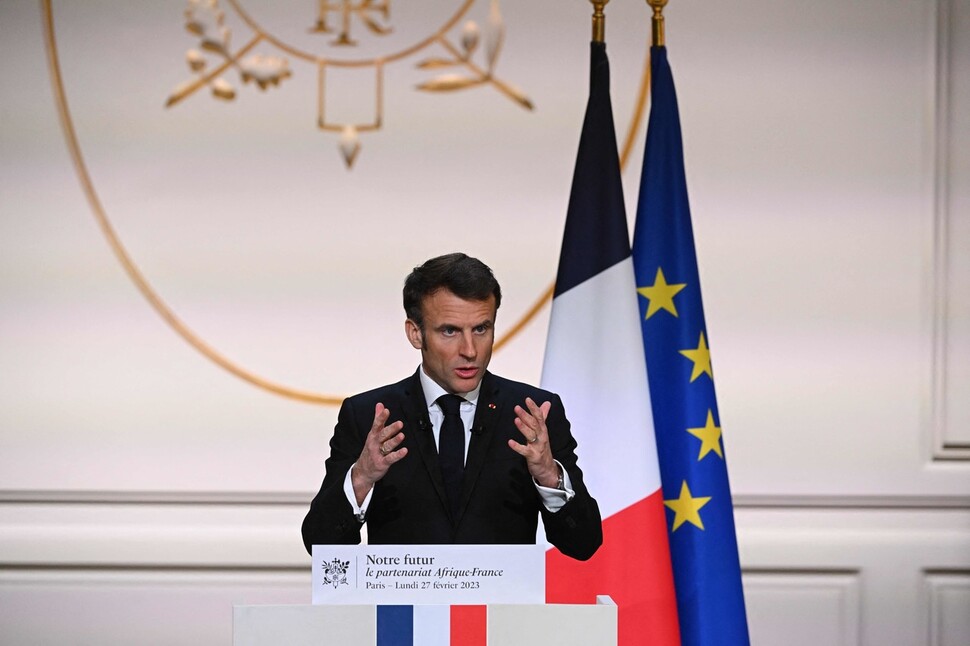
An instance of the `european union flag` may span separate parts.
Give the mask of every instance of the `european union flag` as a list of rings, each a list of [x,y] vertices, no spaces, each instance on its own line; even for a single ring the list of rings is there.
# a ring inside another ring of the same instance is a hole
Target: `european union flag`
[[[672,558],[682,643],[689,646],[738,645],[749,643],[732,506],[697,266],[684,169],[682,140],[675,89],[665,46],[651,49],[651,106],[634,237],[633,254],[648,374]]]

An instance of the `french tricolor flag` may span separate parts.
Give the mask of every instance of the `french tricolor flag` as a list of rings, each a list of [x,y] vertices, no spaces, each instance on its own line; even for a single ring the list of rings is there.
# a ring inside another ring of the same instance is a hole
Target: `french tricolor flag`
[[[542,386],[561,395],[566,405],[588,488],[599,503],[603,517],[604,544],[589,562],[577,562],[552,549],[547,554],[547,603],[593,603],[597,594],[610,595],[618,607],[619,646],[680,644],[676,603],[636,290],[609,91],[609,70],[604,43],[591,43],[591,87],[569,201],[542,376]]]
[[[377,614],[377,646],[487,646],[487,605],[427,605],[419,606],[397,605],[379,605],[376,610]]]

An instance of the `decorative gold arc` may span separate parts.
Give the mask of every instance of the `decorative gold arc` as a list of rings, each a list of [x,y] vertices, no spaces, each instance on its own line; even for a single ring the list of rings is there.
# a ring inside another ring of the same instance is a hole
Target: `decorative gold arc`
[[[316,393],[280,384],[264,378],[240,366],[213,348],[189,328],[161,298],[138,267],[122,243],[110,221],[98,196],[84,160],[73,123],[62,78],[54,31],[52,0],[42,0],[45,43],[55,102],[67,145],[80,182],[90,207],[106,240],[128,276],[153,308],[169,326],[191,346],[207,358],[231,374],[261,389],[290,399],[318,405],[340,405],[345,396]],[[649,85],[649,47],[639,93],[620,159],[621,171],[626,167],[636,134],[642,123]],[[530,308],[507,332],[495,342],[494,349],[499,350],[524,328],[552,299],[554,288],[553,282],[538,298]]]
[[[257,34],[280,49],[299,59],[318,64],[323,63],[330,66],[341,67],[367,67],[381,63],[386,64],[405,58],[439,40],[467,13],[476,0],[466,0],[451,17],[436,32],[422,40],[404,49],[385,56],[367,59],[350,60],[330,59],[323,58],[297,48],[278,38],[266,30],[243,9],[238,0],[227,0],[243,21]]]

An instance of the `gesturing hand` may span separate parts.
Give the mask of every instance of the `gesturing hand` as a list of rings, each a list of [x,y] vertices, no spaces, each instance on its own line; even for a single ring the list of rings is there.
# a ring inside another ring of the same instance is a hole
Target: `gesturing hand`
[[[404,458],[409,450],[405,447],[398,448],[406,436],[402,433],[403,421],[397,421],[389,425],[384,426],[391,412],[380,403],[376,403],[373,422],[358,460],[352,468],[352,483],[358,504],[361,504],[374,484],[385,476],[391,465]]]
[[[516,414],[515,424],[526,440],[526,444],[522,445],[514,440],[509,440],[508,444],[514,451],[526,459],[528,471],[538,484],[554,489],[558,485],[559,477],[559,468],[553,459],[545,420],[551,408],[551,403],[547,401],[540,406],[535,403],[530,397],[525,399],[526,408],[517,405],[514,410]]]

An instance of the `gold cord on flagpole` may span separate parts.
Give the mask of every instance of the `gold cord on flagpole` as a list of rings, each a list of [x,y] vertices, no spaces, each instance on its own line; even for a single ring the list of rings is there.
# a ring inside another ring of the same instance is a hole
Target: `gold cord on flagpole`
[[[609,0],[590,0],[594,7],[594,11],[592,17],[592,41],[601,43],[605,41],[605,19],[604,8]]]
[[[665,46],[665,36],[663,10],[669,0],[647,0],[647,2],[653,10],[652,23],[652,41],[654,46]]]

